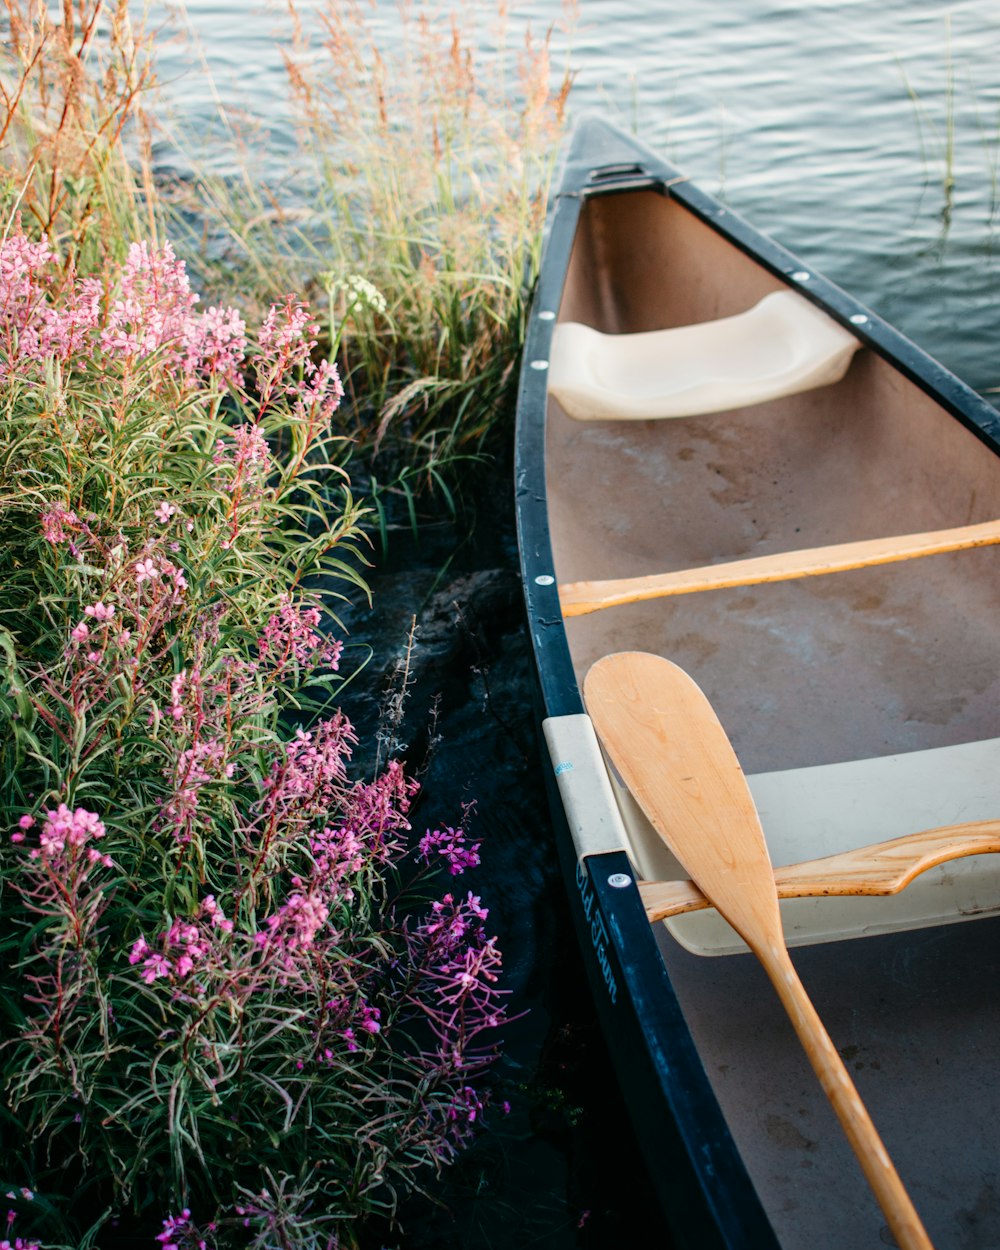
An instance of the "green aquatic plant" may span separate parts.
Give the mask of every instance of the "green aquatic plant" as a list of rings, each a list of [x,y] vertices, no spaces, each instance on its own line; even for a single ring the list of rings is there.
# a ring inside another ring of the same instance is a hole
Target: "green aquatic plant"
[[[972,160],[971,139],[976,138],[988,171],[989,201],[987,212],[990,223],[995,218],[998,199],[998,171],[1000,167],[1000,111],[992,121],[984,120],[979,91],[975,82],[957,72],[951,15],[946,14],[945,21],[943,81],[938,91],[918,90],[902,62],[897,61],[904,86],[911,102],[925,181],[939,183],[942,195],[941,218],[946,234],[954,211],[960,163],[968,170]]]

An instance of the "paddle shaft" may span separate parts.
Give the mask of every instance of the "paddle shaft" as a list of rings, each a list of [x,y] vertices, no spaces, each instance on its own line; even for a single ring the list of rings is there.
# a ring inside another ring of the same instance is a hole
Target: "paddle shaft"
[[[662,597],[818,576],[1000,543],[1000,519],[983,523],[942,530],[773,554],[714,565],[631,578],[559,584],[560,604],[564,617],[588,614],[600,609]]]
[[[932,1244],[862,1100],[800,979],[783,944],[754,950],[777,993],[797,1035],[885,1216],[893,1235],[901,1250],[933,1250]]]

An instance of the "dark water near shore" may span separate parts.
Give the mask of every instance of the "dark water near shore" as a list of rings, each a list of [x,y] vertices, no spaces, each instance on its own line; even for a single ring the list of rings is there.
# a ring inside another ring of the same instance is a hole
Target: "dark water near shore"
[[[876,310],[989,397],[1000,384],[1000,309],[996,248],[1000,203],[1000,96],[995,69],[1000,49],[1000,10],[983,0],[941,5],[909,0],[813,0],[807,3],[724,0],[709,5],[583,0],[571,57],[578,68],[572,110],[600,110],[639,132],[694,178]],[[414,816],[417,828],[460,821],[464,802],[475,802],[470,828],[483,842],[483,866],[467,883],[485,896],[505,950],[512,1011],[526,1013],[510,1028],[501,1080],[513,1113],[491,1115],[492,1132],[433,1190],[444,1205],[432,1219],[416,1206],[405,1210],[402,1245],[416,1250],[611,1247],[647,1243],[656,1218],[589,1004],[554,863],[540,774],[529,649],[522,627],[508,466],[467,483],[470,510],[458,526],[442,521],[396,537],[374,573],[375,608],[355,607],[344,616],[352,638],[376,651],[345,694],[345,707],[369,741],[414,617],[417,622],[406,718],[399,730],[410,766],[421,770],[425,794]],[[159,68],[181,120],[203,135],[214,168],[226,173],[233,160],[217,103],[256,119],[261,173],[308,209],[308,175],[299,170],[281,56],[290,28],[282,10],[227,0],[190,0],[186,18],[200,39],[214,85],[193,64],[189,46],[164,42]],[[515,7],[540,29],[559,15],[554,0]],[[380,1],[375,8],[388,42],[397,28],[394,6]]]
[[[443,1205],[430,1215],[416,1202],[404,1213],[401,1245],[410,1250],[519,1250],[523,1247],[610,1247],[631,1245],[660,1222],[624,1114],[583,975],[554,855],[541,773],[530,647],[524,626],[508,465],[470,483],[470,502],[459,526],[445,521],[395,535],[372,578],[375,610],[349,609],[343,617],[353,636],[375,646],[375,655],[345,693],[344,702],[360,731],[361,744],[374,743],[389,690],[399,689],[401,664],[410,674],[403,722],[395,732],[425,789],[411,817],[415,828],[462,821],[462,804],[474,804],[466,826],[483,842],[483,866],[454,883],[482,894],[504,951],[510,1013],[520,1015],[506,1032],[495,1101],[510,1100],[510,1116],[489,1110],[489,1134],[432,1188]],[[375,1236],[372,1247],[398,1244]],[[406,641],[415,620],[416,629],[410,649]]]

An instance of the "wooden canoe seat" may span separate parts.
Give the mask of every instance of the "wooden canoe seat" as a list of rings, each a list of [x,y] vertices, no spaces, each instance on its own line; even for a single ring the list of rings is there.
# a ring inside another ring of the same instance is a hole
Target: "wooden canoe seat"
[[[753,405],[838,381],[844,375],[854,351],[860,346],[858,339],[794,290],[773,292],[744,313],[718,320],[656,331],[610,335],[576,322],[559,323],[555,328],[549,366],[549,390],[569,416],[582,420],[663,418],[690,416]]]
[[[639,577],[559,584],[560,604],[564,617],[583,615],[609,607],[675,595],[822,575],[1000,543],[1000,519],[956,528],[800,550]]]

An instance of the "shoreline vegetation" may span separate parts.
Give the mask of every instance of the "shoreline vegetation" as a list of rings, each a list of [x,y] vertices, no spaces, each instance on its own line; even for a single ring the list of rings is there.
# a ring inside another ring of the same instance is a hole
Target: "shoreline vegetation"
[[[504,1107],[489,1086],[507,1020],[501,953],[474,881],[481,854],[471,810],[457,795],[421,795],[421,811],[447,812],[451,823],[413,824],[419,784],[391,753],[357,776],[351,757],[372,758],[348,716],[351,649],[344,651],[337,603],[365,598],[373,529],[386,537],[398,516],[417,524],[418,508],[459,509],[457,466],[492,452],[509,419],[528,298],[537,269],[544,203],[571,79],[552,75],[549,37],[517,36],[502,13],[483,64],[465,27],[423,9],[409,10],[402,54],[382,54],[360,5],[327,4],[314,17],[292,10],[288,79],[320,190],[308,237],[258,207],[268,192],[206,175],[164,185],[154,176],[155,46],[126,1],[69,0],[55,13],[37,0],[4,0],[0,62],[0,533],[0,967],[0,1110],[8,1243],[22,1250],[80,1250],[155,1241],[182,1250],[362,1248],[372,1219],[384,1237],[404,1196],[432,1192],[439,1174]],[[202,231],[222,223],[221,246],[205,249]],[[213,303],[198,301],[188,270],[213,291]]]

